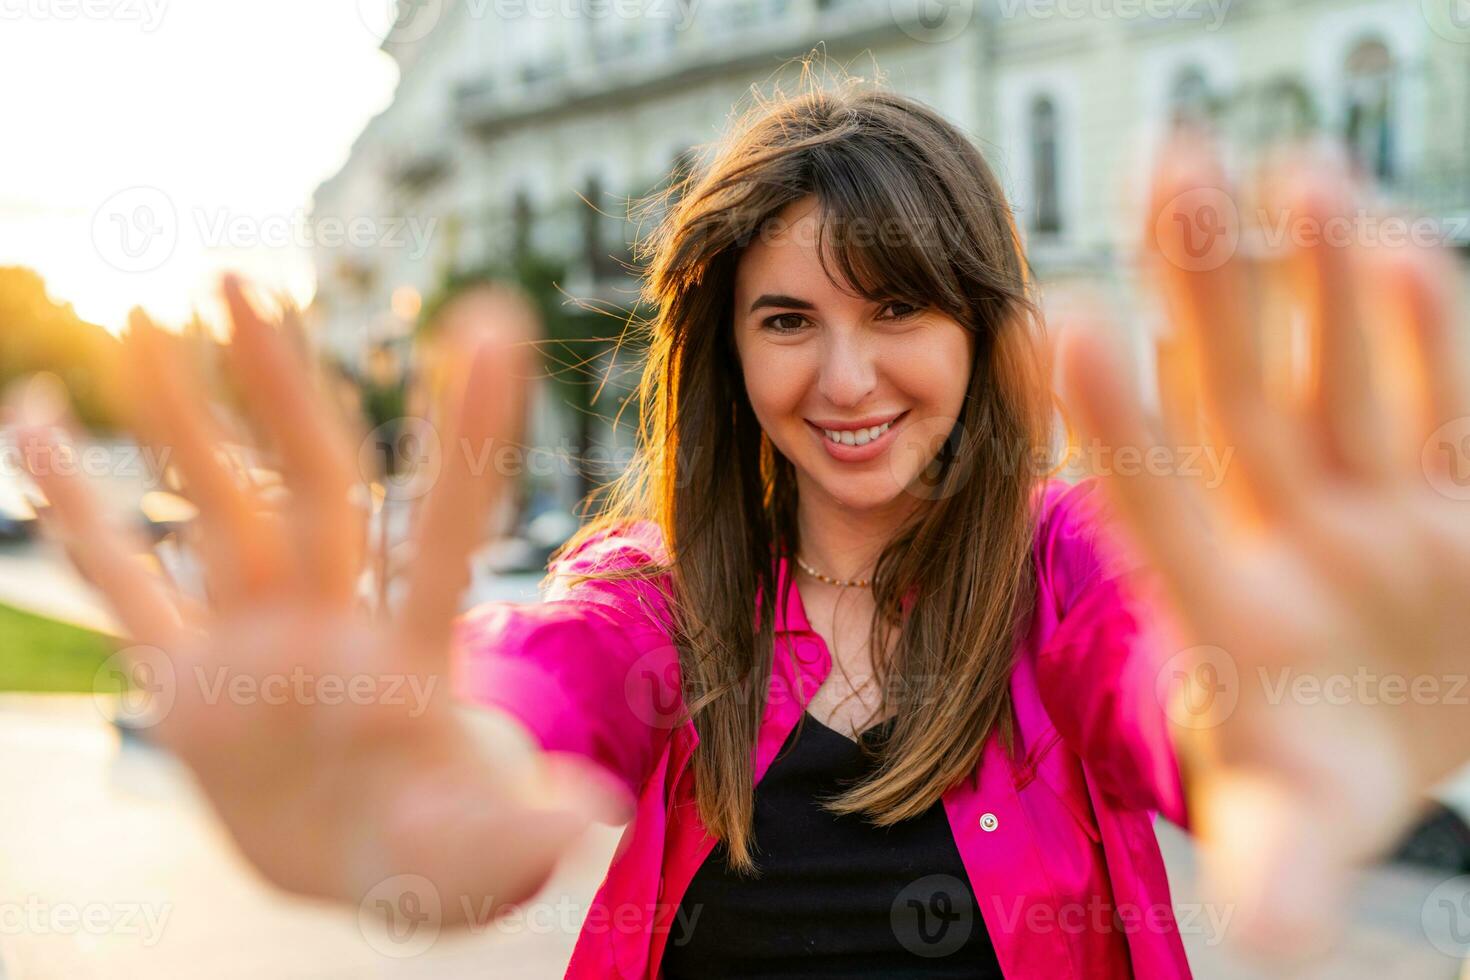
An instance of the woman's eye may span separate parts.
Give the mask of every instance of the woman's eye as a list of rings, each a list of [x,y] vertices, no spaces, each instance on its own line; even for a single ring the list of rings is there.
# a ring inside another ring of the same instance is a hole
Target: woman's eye
[[[919,312],[920,308],[912,304],[900,301],[893,301],[884,305],[879,312],[879,319],[905,319]]]
[[[780,333],[790,333],[799,329],[805,322],[805,317],[792,313],[776,315],[768,318],[764,321],[766,327]]]

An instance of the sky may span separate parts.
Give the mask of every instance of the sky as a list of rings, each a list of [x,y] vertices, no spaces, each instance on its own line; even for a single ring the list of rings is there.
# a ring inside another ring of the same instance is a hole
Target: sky
[[[314,292],[306,215],[314,189],[342,166],[357,135],[391,100],[398,73],[392,59],[379,50],[393,0],[0,0],[0,240],[0,265],[27,265],[42,274],[54,299],[72,303],[82,317],[117,332],[135,304],[166,324],[179,325],[197,307],[210,319],[216,315],[218,273],[235,268],[264,290],[285,290],[304,305]]]

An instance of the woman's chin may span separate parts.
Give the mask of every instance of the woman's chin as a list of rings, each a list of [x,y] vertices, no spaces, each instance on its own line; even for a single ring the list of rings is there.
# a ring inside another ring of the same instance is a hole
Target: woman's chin
[[[880,473],[859,475],[839,480],[828,478],[818,481],[824,496],[834,505],[846,511],[857,512],[876,512],[888,510],[907,496],[902,485],[896,482],[887,471]]]

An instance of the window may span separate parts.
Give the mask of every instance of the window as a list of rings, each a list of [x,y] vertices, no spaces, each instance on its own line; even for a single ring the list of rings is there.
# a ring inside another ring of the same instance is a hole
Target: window
[[[1032,102],[1029,113],[1029,120],[1033,198],[1030,226],[1034,232],[1045,234],[1059,234],[1062,229],[1060,198],[1058,112],[1054,101],[1048,96],[1039,96]]]
[[[1350,156],[1365,173],[1385,182],[1393,179],[1394,136],[1393,115],[1393,62],[1387,46],[1379,39],[1361,41],[1349,55],[1346,62],[1346,107],[1344,136]]]
[[[630,253],[626,239],[624,219],[605,210],[604,190],[600,176],[592,175],[587,178],[583,193],[586,203],[580,202],[582,210],[583,263],[593,280],[598,281],[618,278],[628,274],[627,265]]]
[[[530,196],[525,190],[520,190],[515,193],[511,208],[511,253],[514,262],[519,265],[529,257],[532,245],[532,230],[534,219],[534,211]]]
[[[1303,84],[1295,77],[1283,76],[1272,79],[1261,88],[1257,106],[1258,112],[1256,140],[1264,145],[1305,137],[1317,124],[1317,110],[1312,98]]]
[[[1207,128],[1213,121],[1216,114],[1216,102],[1203,71],[1194,65],[1181,70],[1175,77],[1169,93],[1169,113],[1171,126],[1198,129]]]

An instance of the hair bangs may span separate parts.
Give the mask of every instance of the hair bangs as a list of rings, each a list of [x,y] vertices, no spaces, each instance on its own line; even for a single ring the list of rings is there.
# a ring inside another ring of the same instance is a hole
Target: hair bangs
[[[924,308],[935,307],[969,325],[973,315],[960,277],[949,257],[963,246],[943,203],[947,198],[939,187],[929,187],[913,167],[912,150],[906,154],[895,147],[854,140],[813,148],[814,162],[812,191],[819,203],[818,240],[821,263],[833,281],[873,301],[900,301]]]

